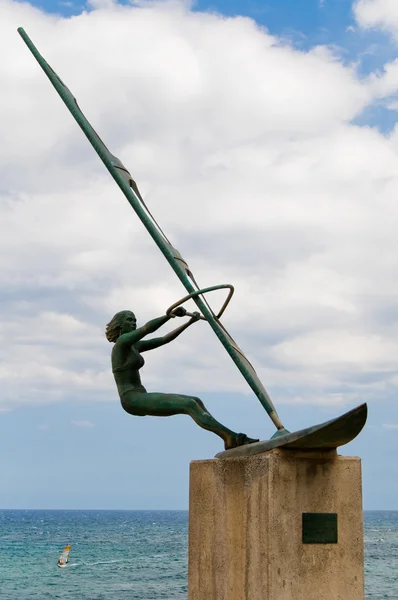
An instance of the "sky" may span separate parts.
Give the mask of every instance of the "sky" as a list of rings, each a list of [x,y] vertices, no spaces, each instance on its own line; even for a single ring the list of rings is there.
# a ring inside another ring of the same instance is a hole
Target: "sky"
[[[392,0],[306,0],[185,2],[175,1],[116,3],[111,0],[22,2],[0,0],[0,225],[0,461],[1,467],[0,508],[187,509],[190,461],[211,458],[223,448],[220,440],[184,416],[169,418],[132,417],[121,409],[110,366],[111,347],[104,335],[105,325],[118,310],[133,309],[140,325],[164,311],[186,292],[99,160],[15,30],[21,25],[76,97],[80,106],[110,150],[128,167],[157,220],[184,257],[202,287],[231,282],[237,291],[222,320],[251,360],[288,429],[292,431],[331,419],[366,401],[369,407],[368,423],[360,436],[339,453],[362,456],[364,509],[398,509],[398,245],[396,233],[398,224],[398,4]],[[148,354],[141,375],[148,390],[199,395],[217,419],[233,429],[267,440],[275,431],[266,414],[206,322],[198,322],[171,345]],[[210,299],[215,308],[223,302],[219,292]]]

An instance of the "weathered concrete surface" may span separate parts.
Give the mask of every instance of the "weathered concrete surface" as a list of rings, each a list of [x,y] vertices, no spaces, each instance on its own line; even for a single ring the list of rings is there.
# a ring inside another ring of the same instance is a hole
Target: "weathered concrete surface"
[[[190,476],[189,537],[189,600],[364,600],[363,551],[363,523],[361,481],[361,464],[359,458],[338,456],[336,451],[308,452],[285,450],[274,450],[261,455],[223,460],[216,459],[192,462]],[[303,512],[338,513],[338,544],[302,544],[302,516]]]

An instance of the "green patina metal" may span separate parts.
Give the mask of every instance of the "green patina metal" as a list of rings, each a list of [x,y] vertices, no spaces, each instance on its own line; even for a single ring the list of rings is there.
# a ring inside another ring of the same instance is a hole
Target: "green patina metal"
[[[346,444],[353,440],[361,431],[366,423],[367,415],[367,404],[362,404],[339,417],[323,423],[290,433],[273,436],[270,440],[260,441],[241,448],[231,449],[217,454],[216,458],[236,458],[246,456],[250,456],[271,450],[277,448],[283,448],[287,450],[330,450]]]
[[[234,432],[220,423],[212,416],[199,398],[180,394],[148,393],[142,384],[139,372],[144,365],[143,353],[157,348],[169,343],[175,339],[191,325],[200,319],[199,313],[194,313],[189,321],[164,336],[150,339],[144,339],[156,331],[172,318],[186,316],[187,312],[181,307],[176,307],[167,314],[152,320],[138,329],[135,314],[127,310],[118,312],[106,327],[106,338],[114,344],[112,352],[112,369],[122,406],[129,414],[137,416],[153,416],[166,417],[181,414],[187,414],[201,427],[214,433],[223,439],[225,448],[230,449],[257,441],[248,437],[244,434]]]
[[[129,328],[126,315],[134,315],[129,311],[120,311],[107,326],[107,338],[115,343],[112,354],[112,367],[122,404],[129,414],[165,416],[182,413],[188,414],[202,427],[212,431],[224,439],[226,451],[216,455],[221,458],[251,455],[278,447],[295,448],[334,448],[353,439],[363,427],[366,420],[366,404],[332,421],[293,433],[285,429],[268,394],[248,359],[219,320],[233,295],[233,286],[226,284],[200,289],[187,263],[170,242],[149,211],[130,173],[118,158],[109,151],[80,109],[74,96],[38,51],[22,27],[18,32],[47,76],[117,184],[187,291],[187,295],[169,308],[164,316],[154,319],[139,329]],[[261,442],[233,432],[216,421],[198,398],[173,394],[148,394],[142,385],[138,372],[143,364],[141,353],[170,342],[189,326],[201,318],[207,321],[268,414],[278,430],[270,440]],[[190,321],[162,338],[154,340],[143,340],[147,334],[155,331],[171,318],[184,315],[192,316]],[[204,294],[222,288],[229,289],[227,298],[217,314],[212,310]],[[201,313],[187,313],[180,305],[191,298],[195,302]],[[109,333],[116,322],[117,332]]]
[[[302,513],[302,544],[338,544],[338,517],[337,513]]]

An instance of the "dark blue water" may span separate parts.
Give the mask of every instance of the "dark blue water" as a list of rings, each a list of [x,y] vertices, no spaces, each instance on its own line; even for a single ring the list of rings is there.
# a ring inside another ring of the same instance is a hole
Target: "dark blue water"
[[[364,533],[365,545],[365,580],[366,600],[398,600],[398,511],[374,511],[365,513],[364,518],[365,529]]]
[[[47,599],[78,600],[187,600],[187,536],[188,514],[184,511],[20,511],[2,510],[0,516],[0,600],[43,600]],[[398,512],[365,512],[365,548],[366,600],[398,600]],[[63,569],[56,568],[56,559],[66,543],[73,544],[68,568]]]

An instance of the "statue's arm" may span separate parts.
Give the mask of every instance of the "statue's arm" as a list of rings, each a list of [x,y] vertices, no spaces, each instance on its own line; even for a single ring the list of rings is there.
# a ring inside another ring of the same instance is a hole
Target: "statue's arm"
[[[140,341],[137,345],[137,349],[139,352],[143,352],[157,348],[166,344],[174,340],[185,330],[193,323],[199,319],[199,313],[193,317],[186,323],[162,337],[156,338],[149,340]]]
[[[136,344],[143,338],[147,335],[154,332],[158,329],[168,321],[176,315],[171,314],[169,315],[164,315],[160,317],[154,319],[148,322],[143,326],[134,331],[122,334],[118,339],[118,344],[131,346]]]

